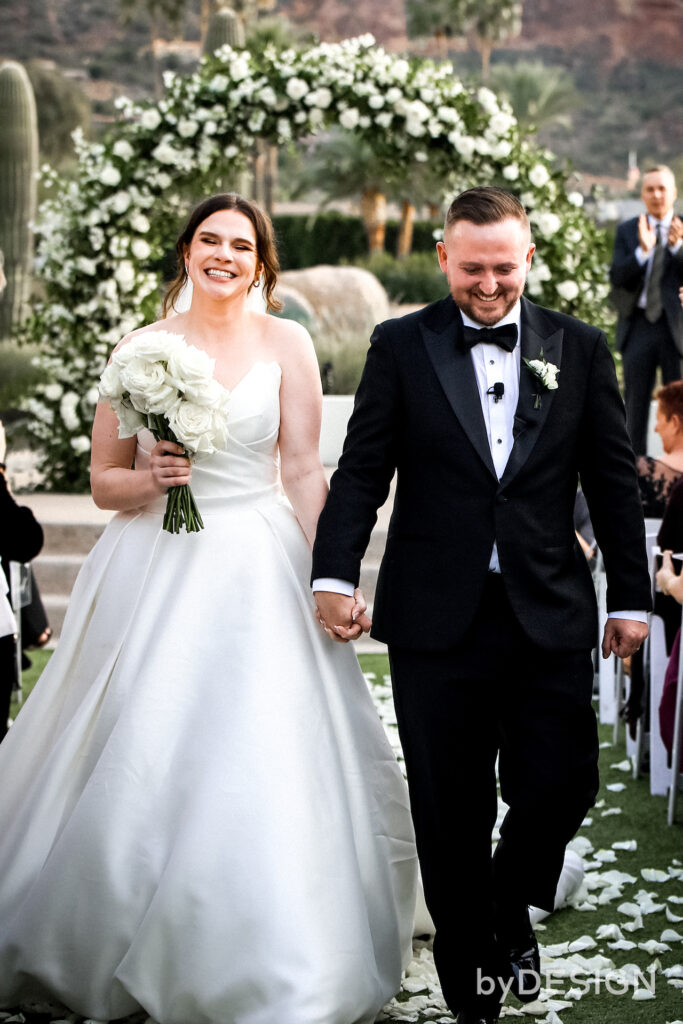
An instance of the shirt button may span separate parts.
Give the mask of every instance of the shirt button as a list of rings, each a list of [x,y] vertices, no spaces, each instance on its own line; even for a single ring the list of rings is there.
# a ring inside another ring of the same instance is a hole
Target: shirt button
[[[497,438],[497,442],[498,444],[502,444],[502,439],[499,438],[498,440]]]
[[[489,361],[490,365],[495,365],[495,361],[494,359],[490,359]]]

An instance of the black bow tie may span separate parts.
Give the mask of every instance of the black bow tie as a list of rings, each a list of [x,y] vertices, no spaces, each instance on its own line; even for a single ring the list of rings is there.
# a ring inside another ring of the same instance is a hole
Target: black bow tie
[[[492,343],[497,345],[508,352],[512,352],[517,342],[517,324],[509,323],[501,326],[491,328],[487,327],[479,329],[463,325],[463,333],[465,348],[470,349],[478,343]]]

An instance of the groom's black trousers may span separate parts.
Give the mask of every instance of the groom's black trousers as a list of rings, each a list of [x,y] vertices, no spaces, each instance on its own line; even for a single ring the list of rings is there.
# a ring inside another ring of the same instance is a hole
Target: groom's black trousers
[[[553,639],[556,650],[542,650],[524,636],[507,599],[502,577],[489,573],[481,605],[463,642],[448,652],[419,652],[391,646],[389,652],[397,719],[406,765],[426,902],[436,926],[435,959],[446,1001],[455,1012],[471,1001],[476,992],[477,969],[493,978],[509,974],[494,937],[504,920],[506,907],[533,905],[552,910],[566,844],[577,831],[598,790],[598,742],[596,722],[591,703],[593,671],[590,651],[563,651],[561,629]],[[497,818],[496,761],[498,756],[502,799],[510,806],[500,828],[501,839],[492,858],[492,833]]]

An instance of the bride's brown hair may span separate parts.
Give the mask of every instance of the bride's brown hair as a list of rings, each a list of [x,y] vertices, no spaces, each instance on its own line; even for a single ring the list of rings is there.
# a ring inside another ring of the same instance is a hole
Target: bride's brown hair
[[[253,225],[256,237],[257,256],[264,280],[264,297],[268,311],[278,312],[283,304],[273,297],[273,293],[280,267],[275,243],[272,223],[269,217],[254,203],[235,193],[222,193],[210,197],[204,200],[195,207],[176,243],[177,265],[176,275],[166,291],[163,302],[163,317],[168,315],[188,279],[185,261],[185,254],[200,224],[215,212],[223,210],[236,210],[248,218]]]

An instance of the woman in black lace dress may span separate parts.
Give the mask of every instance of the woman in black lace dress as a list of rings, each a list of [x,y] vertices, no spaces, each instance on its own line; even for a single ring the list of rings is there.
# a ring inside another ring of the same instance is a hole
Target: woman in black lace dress
[[[637,465],[644,516],[651,518],[662,518],[671,490],[683,477],[683,379],[665,385],[658,390],[656,397],[658,404],[655,430],[660,436],[664,453],[658,458],[645,455],[638,458]]]

